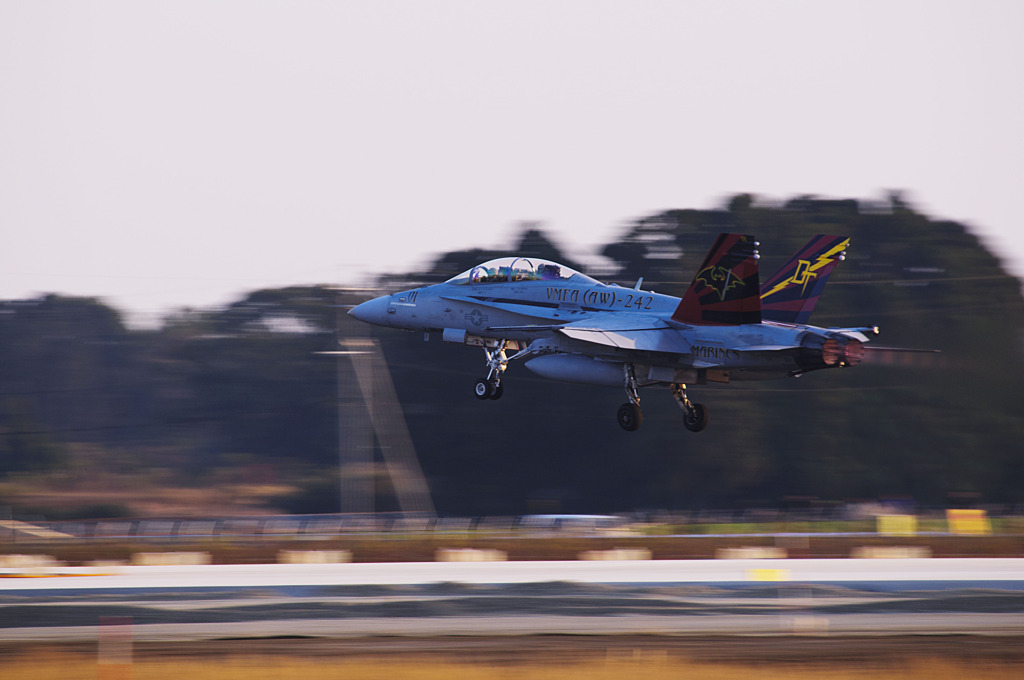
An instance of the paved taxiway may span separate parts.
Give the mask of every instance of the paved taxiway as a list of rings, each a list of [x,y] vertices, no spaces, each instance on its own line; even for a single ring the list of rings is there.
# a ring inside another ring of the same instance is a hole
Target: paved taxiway
[[[180,566],[174,567],[62,568],[0,579],[0,640],[88,641],[97,639],[98,624],[105,619],[130,620],[133,638],[140,641],[293,636],[322,637],[557,634],[782,635],[802,634],[869,635],[929,634],[1024,635],[1024,559],[952,559],[812,560],[765,560],[613,561]]]

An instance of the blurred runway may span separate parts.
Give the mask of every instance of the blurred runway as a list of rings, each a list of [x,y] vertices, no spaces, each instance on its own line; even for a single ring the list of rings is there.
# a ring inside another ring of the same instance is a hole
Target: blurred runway
[[[342,638],[377,636],[625,635],[652,634],[685,636],[730,635],[1024,635],[1024,559],[925,559],[849,560],[767,560],[613,561],[180,566],[176,567],[60,568],[28,574],[5,570],[0,582],[0,641],[95,642],[101,622],[119,621],[137,641],[180,641],[237,638],[311,637]]]
[[[102,591],[129,588],[160,588],[363,585],[420,585],[437,583],[504,584],[558,582],[615,584],[740,583],[755,581],[781,581],[815,583],[886,582],[910,582],[1013,583],[1024,584],[1024,558],[963,558],[959,559],[796,559],[529,561],[351,563],[331,564],[254,564],[38,568],[34,570],[0,569],[0,591],[85,589]]]

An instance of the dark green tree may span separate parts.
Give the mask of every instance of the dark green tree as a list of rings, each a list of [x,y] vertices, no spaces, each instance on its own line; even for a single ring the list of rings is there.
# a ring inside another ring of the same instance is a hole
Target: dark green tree
[[[337,348],[337,335],[372,334],[380,341],[436,505],[445,514],[511,514],[532,511],[601,512],[638,509],[778,505],[794,497],[841,501],[892,496],[939,504],[955,493],[991,503],[1021,503],[1024,484],[1024,402],[1017,397],[1024,371],[1022,286],[965,226],[919,213],[898,193],[883,201],[826,200],[807,195],[771,205],[745,193],[712,210],[669,210],[638,219],[601,252],[617,267],[612,277],[629,285],[644,276],[644,288],[681,295],[717,234],[725,230],[753,234],[761,242],[761,272],[766,277],[815,233],[851,236],[847,259],[834,273],[811,321],[820,326],[880,326],[875,345],[940,349],[941,355],[874,351],[856,369],[815,372],[801,378],[744,384],[691,386],[690,395],[710,407],[712,425],[699,435],[685,431],[679,410],[666,391],[642,390],[645,426],[633,434],[621,431],[613,415],[625,396],[621,389],[574,385],[542,380],[517,363],[509,368],[502,400],[481,402],[470,393],[483,368],[483,351],[400,332],[358,325],[343,314],[358,295],[314,286],[256,291],[223,309],[177,311],[158,330],[128,330],[116,312],[96,299],[55,296],[0,303],[0,475],[62,466],[74,444],[84,443],[122,465],[177,468],[202,478],[217,469],[241,476],[258,467],[275,479],[300,480],[310,493],[290,500],[289,508],[332,512],[337,506],[338,384],[352,384],[350,364],[320,353]],[[515,233],[510,250],[471,249],[440,256],[426,271],[403,277],[391,271],[380,284],[391,291],[446,279],[490,258],[515,254],[556,260],[581,270],[543,229],[529,223]]]

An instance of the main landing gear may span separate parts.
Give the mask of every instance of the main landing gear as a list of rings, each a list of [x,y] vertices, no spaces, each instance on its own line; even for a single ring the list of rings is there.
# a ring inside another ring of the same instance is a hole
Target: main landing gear
[[[485,346],[484,349],[487,360],[488,373],[486,377],[477,380],[474,387],[474,395],[481,400],[498,400],[503,394],[503,386],[501,382],[502,373],[506,370],[508,362],[529,353],[524,349],[511,357],[506,356],[507,340],[501,340],[493,350]]]
[[[629,401],[621,405],[617,413],[617,419],[620,426],[627,431],[636,431],[643,422],[643,415],[639,405],[640,400],[637,388],[638,387],[633,365],[624,363],[625,390]]]
[[[617,413],[617,419],[620,426],[627,431],[636,431],[643,422],[643,415],[639,405],[640,400],[637,388],[637,382],[633,366],[627,363],[624,367],[625,389],[629,401],[621,405]],[[686,386],[682,384],[671,384],[671,390],[680,407],[684,412],[684,427],[693,432],[699,432],[707,427],[709,420],[709,415],[705,405],[691,402],[686,395]]]
[[[686,386],[683,384],[672,384],[671,389],[672,393],[680,407],[684,412],[684,426],[689,430],[693,432],[699,432],[707,427],[709,420],[709,414],[705,406],[701,404],[692,402],[687,398],[686,391]]]

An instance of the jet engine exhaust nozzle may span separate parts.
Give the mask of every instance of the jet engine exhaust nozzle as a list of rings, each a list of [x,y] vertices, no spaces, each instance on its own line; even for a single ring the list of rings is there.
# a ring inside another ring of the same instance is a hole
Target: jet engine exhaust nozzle
[[[805,349],[801,363],[803,370],[812,370],[824,368],[849,367],[858,365],[862,361],[865,351],[863,343],[858,339],[840,334],[834,334],[826,336],[810,333],[801,340],[801,346]]]
[[[845,343],[834,337],[826,339],[822,349],[822,360],[829,366],[855,366],[862,362],[864,354],[864,345],[857,339],[845,339]]]

